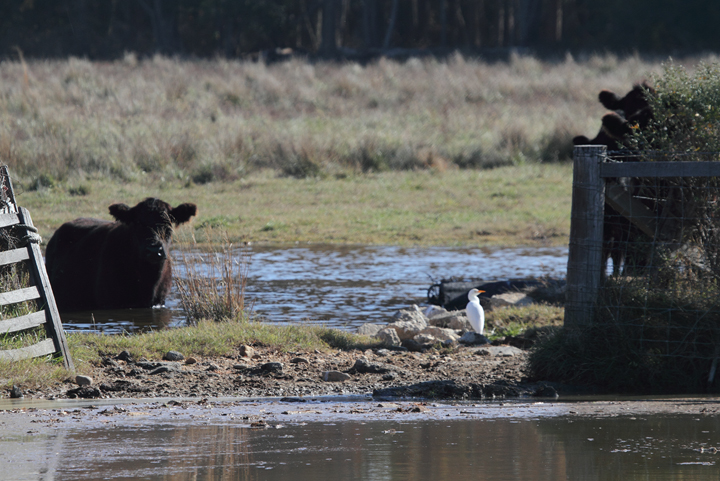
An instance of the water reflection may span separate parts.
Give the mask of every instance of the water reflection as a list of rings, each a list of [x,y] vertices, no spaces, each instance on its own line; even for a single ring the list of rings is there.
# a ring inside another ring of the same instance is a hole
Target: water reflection
[[[567,248],[507,249],[334,245],[299,245],[290,247],[252,246],[237,250],[235,255],[248,261],[248,285],[246,294],[256,313],[266,322],[285,323],[312,322],[340,328],[354,328],[365,322],[382,322],[397,309],[425,301],[428,288],[433,281],[454,276],[480,278],[488,281],[545,276],[564,277],[567,263]],[[92,312],[63,314],[63,324],[67,330],[101,330],[105,332],[138,331],[182,324],[185,320],[174,289],[164,309]],[[178,267],[175,275],[184,276],[183,269]]]
[[[357,421],[290,423],[275,429],[255,430],[240,420],[151,423],[147,420],[100,427],[65,429],[48,439],[25,439],[35,454],[17,455],[21,463],[32,460],[34,464],[23,465],[22,470],[44,469],[48,479],[67,480],[104,479],[156,479],[160,480],[245,479],[314,481],[327,479],[412,480],[475,479],[510,480],[524,479],[543,480],[573,479],[592,480],[699,480],[717,476],[717,455],[698,452],[698,448],[717,445],[720,419],[713,416],[685,415],[650,415],[650,416],[523,418],[466,419],[411,421]],[[11,448],[4,456],[10,462],[15,455]],[[39,479],[27,476],[14,479]]]

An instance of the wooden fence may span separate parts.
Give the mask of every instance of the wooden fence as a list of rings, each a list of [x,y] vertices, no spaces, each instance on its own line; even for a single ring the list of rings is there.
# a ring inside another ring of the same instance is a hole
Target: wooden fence
[[[627,219],[638,229],[652,238],[657,235],[656,214],[615,181],[619,178],[632,178],[653,177],[657,178],[680,177],[720,177],[720,162],[686,161],[620,162],[608,162],[606,146],[576,146],[574,152],[573,184],[565,314],[564,326],[574,330],[589,326],[594,320],[596,304],[604,272],[605,263],[603,257],[603,235],[605,208],[606,203]]]
[[[6,166],[1,166],[0,171],[0,229],[13,232],[3,238],[12,240],[4,251],[0,252],[0,269],[6,269],[14,264],[25,267],[29,275],[29,286],[0,293],[0,305],[4,308],[10,305],[28,301],[37,301],[40,307],[38,311],[9,319],[0,320],[0,333],[6,335],[44,326],[47,338],[32,345],[16,349],[0,350],[0,360],[16,360],[51,355],[61,355],[65,367],[70,370],[75,369],[71,358],[55,301],[45,268],[39,244],[40,240],[27,209],[16,206],[11,180]],[[15,272],[24,270],[20,268]]]

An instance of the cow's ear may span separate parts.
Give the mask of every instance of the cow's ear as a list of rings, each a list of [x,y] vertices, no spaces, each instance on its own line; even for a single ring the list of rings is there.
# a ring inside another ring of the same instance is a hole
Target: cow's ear
[[[196,215],[197,211],[197,205],[190,203],[184,203],[179,205],[171,210],[170,215],[172,219],[176,226],[183,223],[189,221],[192,216]]]
[[[132,222],[133,214],[132,216],[132,211],[128,205],[122,203],[120,204],[113,204],[109,207],[109,211],[112,216],[117,220],[123,222],[128,223]]]
[[[614,92],[607,90],[602,90],[599,95],[599,100],[604,107],[610,110],[621,110],[621,104],[620,106],[621,99]]]

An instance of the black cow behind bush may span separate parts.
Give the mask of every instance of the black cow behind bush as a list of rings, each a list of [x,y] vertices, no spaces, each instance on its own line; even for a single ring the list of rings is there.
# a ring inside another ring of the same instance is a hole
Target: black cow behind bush
[[[62,225],[54,234],[48,243],[46,251],[47,270],[58,307],[61,311],[120,308],[146,308],[163,304],[170,289],[172,278],[171,264],[168,258],[168,245],[173,231],[173,227],[186,222],[198,212],[195,204],[183,203],[174,208],[157,198],[148,198],[131,208],[124,204],[114,204],[109,207],[110,214],[115,218],[115,222],[86,218],[80,218]]]
[[[631,91],[622,98],[613,92],[606,90],[602,90],[599,95],[599,100],[602,105],[613,112],[603,115],[601,128],[595,138],[591,139],[585,136],[576,136],[573,140],[573,145],[606,145],[609,151],[620,150],[625,147],[625,142],[634,128],[645,129],[654,116],[646,97],[646,93],[655,91],[646,83],[634,85]]]
[[[654,92],[652,87],[644,82],[636,85],[622,98],[616,94],[608,90],[602,90],[598,97],[601,104],[606,108],[613,111],[603,115],[601,128],[595,138],[591,139],[582,135],[573,138],[573,145],[605,145],[609,151],[618,151],[626,148],[626,143],[634,128],[645,129],[653,118],[653,112],[646,95]],[[643,240],[643,233],[626,218],[621,215],[606,203],[605,212],[603,242],[604,250],[603,257],[605,262],[609,259],[613,259],[613,275],[620,275],[620,268],[624,264],[626,272],[629,268],[640,267],[645,263],[645,255],[641,252],[627,252],[629,246],[634,242]],[[638,160],[632,156],[625,157],[626,161]]]

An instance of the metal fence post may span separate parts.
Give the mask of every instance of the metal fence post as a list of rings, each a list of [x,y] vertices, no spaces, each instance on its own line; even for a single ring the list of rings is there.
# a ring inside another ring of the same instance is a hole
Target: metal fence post
[[[573,189],[572,194],[571,219],[567,276],[567,284],[564,326],[570,329],[580,329],[591,325],[594,318],[597,296],[602,276],[603,259],[602,254],[605,193],[605,181],[600,176],[600,165],[606,154],[606,146],[587,145],[574,147]]]

